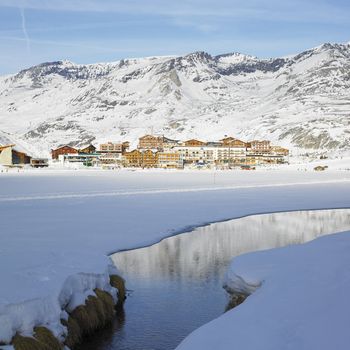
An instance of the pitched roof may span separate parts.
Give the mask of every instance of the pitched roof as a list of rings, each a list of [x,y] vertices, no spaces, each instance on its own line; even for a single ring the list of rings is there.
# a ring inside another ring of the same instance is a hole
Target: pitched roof
[[[0,145],[0,151],[4,150],[5,149],[11,147],[12,148],[16,145],[14,144],[9,144],[7,145]]]
[[[77,150],[77,149],[71,146],[66,144],[67,145],[63,145],[55,149],[51,149],[54,151],[58,150],[65,147],[68,147],[72,149]]]
[[[91,147],[95,148],[96,150],[96,148],[93,144],[89,143],[91,144],[86,144],[79,147],[79,149],[85,149]]]

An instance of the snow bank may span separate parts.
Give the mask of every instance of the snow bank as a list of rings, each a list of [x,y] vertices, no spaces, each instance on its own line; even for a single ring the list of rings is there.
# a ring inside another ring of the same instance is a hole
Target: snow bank
[[[1,331],[0,336],[0,341],[3,342],[9,343],[16,332],[18,332],[24,335],[31,335],[35,326],[40,325],[47,325],[58,338],[62,338],[66,331],[64,327],[60,324],[60,320],[57,316],[61,316],[62,310],[56,297],[49,297],[47,298],[43,298],[22,302],[24,303],[6,305],[0,308],[0,327]]]
[[[230,291],[252,293],[244,303],[197,330],[181,343],[177,350],[202,349],[230,349],[235,348],[247,350],[267,349],[271,350],[290,349],[306,350],[315,349],[346,349],[350,341],[348,326],[350,322],[349,304],[350,284],[349,273],[350,259],[350,231],[323,237],[305,244],[247,254],[236,258],[232,262],[226,277],[225,287]]]
[[[69,312],[73,311],[77,307],[84,304],[86,299],[90,295],[94,295],[96,294],[92,291],[97,288],[109,292],[114,298],[115,304],[117,301],[117,293],[116,289],[111,286],[109,281],[110,277],[109,273],[106,270],[106,273],[102,275],[85,273],[82,273],[68,277],[64,284],[64,285],[58,299],[61,306],[65,308]]]
[[[119,273],[110,261],[106,266],[105,270],[100,273],[80,273],[73,275],[67,277],[58,295],[54,295],[28,300],[14,304],[0,305],[0,342],[9,343],[16,332],[28,336],[32,334],[34,327],[45,325],[59,340],[63,341],[68,330],[61,324],[60,320],[69,318],[67,312],[71,312],[79,306],[84,305],[89,295],[95,296],[94,290],[97,288],[108,292],[113,298],[116,304],[118,300],[118,290],[110,285],[110,275]],[[19,284],[18,288],[22,288]]]

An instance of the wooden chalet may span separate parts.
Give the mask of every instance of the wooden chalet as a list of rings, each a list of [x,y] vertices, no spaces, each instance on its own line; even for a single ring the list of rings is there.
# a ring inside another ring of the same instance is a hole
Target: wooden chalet
[[[220,140],[220,143],[225,144],[227,144],[237,139],[233,138],[234,137],[225,137],[225,138]]]
[[[183,167],[183,160],[181,155],[180,152],[158,152],[157,155],[157,159],[158,167],[162,168],[173,169],[182,169]]]
[[[129,141],[126,141],[122,142],[122,153],[123,153],[129,149],[130,147],[130,143]]]
[[[272,146],[271,148],[271,152],[274,154],[278,155],[287,156],[289,155],[289,150],[285,148],[278,146]]]
[[[124,165],[128,167],[129,167],[152,168],[157,167],[157,153],[152,152],[152,150],[147,150],[143,152],[139,150],[134,150],[130,152],[125,152],[123,156],[124,160]]]
[[[147,150],[143,152],[142,153],[142,167],[145,168],[152,168],[157,167],[157,153],[153,153],[151,150]]]
[[[6,145],[0,146],[0,164],[6,166],[14,166],[19,165],[30,164],[31,157],[24,152],[20,151],[16,149],[14,144],[9,144],[11,145]]]
[[[208,143],[199,140],[193,139],[189,139],[191,140],[188,140],[183,143],[185,145],[183,146],[190,147],[199,147],[204,146]]]
[[[52,148],[51,152],[52,158],[53,159],[57,160],[60,154],[61,155],[74,154],[78,154],[79,152],[78,150],[70,146],[66,145],[65,145],[53,150]]]
[[[79,148],[79,153],[86,154],[92,154],[96,152],[96,147],[94,145],[90,144],[90,145],[84,147],[80,149]]]
[[[246,148],[247,144],[244,142],[238,139],[231,137],[227,137],[221,140],[220,141],[221,145],[225,147],[238,148]]]
[[[179,145],[180,144],[179,140],[176,140],[165,137],[163,137],[164,145],[163,143],[164,148],[168,148],[169,149]]]
[[[123,158],[123,162],[124,166],[129,167],[141,167],[142,165],[142,152],[141,152],[138,150],[132,150],[134,151],[126,152],[124,153]]]
[[[140,137],[139,140],[138,149],[150,150],[153,149],[162,149],[164,145],[165,139],[164,141],[164,136],[145,135],[145,136]]]
[[[125,152],[125,147],[124,143],[120,143],[106,142],[108,143],[100,144],[99,147],[99,152],[102,153],[123,153],[124,150]]]

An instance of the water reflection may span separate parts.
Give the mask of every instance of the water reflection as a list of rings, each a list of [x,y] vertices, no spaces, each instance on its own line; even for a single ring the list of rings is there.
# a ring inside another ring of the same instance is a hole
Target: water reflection
[[[223,277],[229,263],[233,257],[247,252],[305,242],[321,235],[350,229],[350,210],[329,210],[325,211],[293,212],[253,216],[210,225],[170,238],[150,247],[115,254],[112,258],[127,280],[127,288],[134,290],[124,305],[125,316],[115,322],[111,329],[103,332],[81,345],[80,350],[173,350],[186,336],[197,328],[219,316],[234,304],[243,301],[239,296],[236,300],[230,299],[222,287]]]
[[[223,272],[222,266],[226,266],[233,257],[248,252],[305,242],[325,234],[342,231],[350,228],[350,210],[328,210],[324,211],[313,211],[280,213],[252,216],[211,225],[199,228],[190,233],[183,234],[166,239],[150,247],[118,253],[112,256],[112,259],[125,276],[132,276],[146,280],[163,279],[181,279],[204,280],[208,278],[210,274],[219,275]]]
[[[74,348],[77,350],[84,350],[113,349],[113,341],[116,334],[119,336],[117,337],[121,339],[124,337],[123,330],[124,325],[126,320],[125,317],[125,312],[123,306],[118,306],[116,312],[116,316],[113,321],[112,324],[98,331],[92,335],[85,338],[83,343]]]

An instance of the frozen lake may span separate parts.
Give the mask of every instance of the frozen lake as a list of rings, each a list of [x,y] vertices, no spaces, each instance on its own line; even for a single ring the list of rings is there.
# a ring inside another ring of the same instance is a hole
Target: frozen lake
[[[159,243],[148,247],[116,253],[111,257],[126,279],[130,293],[123,310],[110,328],[102,331],[82,344],[80,350],[166,350],[174,349],[189,333],[225,312],[230,300],[222,287],[224,275],[232,258],[244,253],[306,242],[320,236],[350,229],[350,209],[338,209],[336,210],[302,211],[257,215],[213,224],[198,228],[193,231],[165,239]]]

